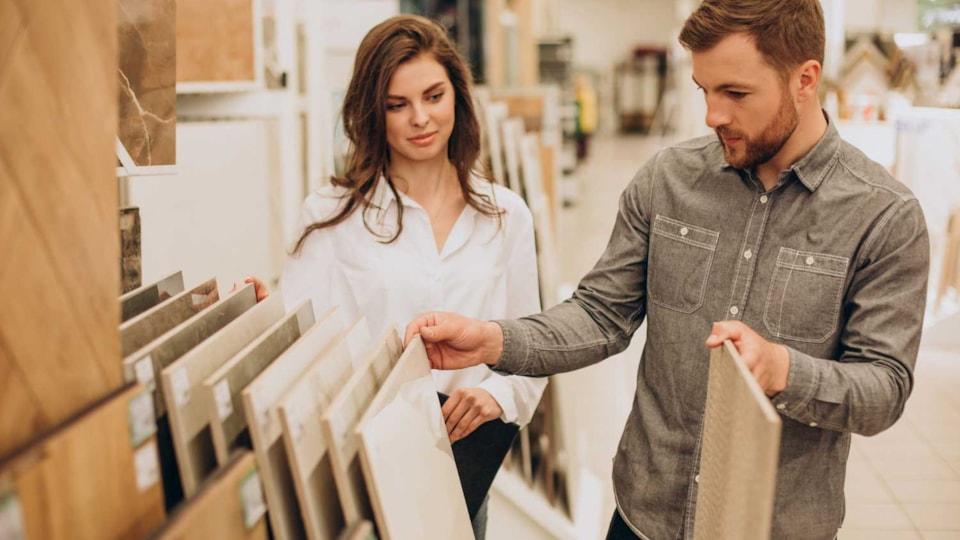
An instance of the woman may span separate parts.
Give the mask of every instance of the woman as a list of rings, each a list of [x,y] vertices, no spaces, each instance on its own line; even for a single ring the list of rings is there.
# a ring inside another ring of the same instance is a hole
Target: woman
[[[480,129],[473,106],[470,73],[441,27],[425,18],[399,15],[380,24],[369,32],[360,45],[343,108],[344,127],[351,146],[346,173],[306,198],[301,217],[304,230],[284,268],[280,287],[288,307],[310,298],[318,314],[336,304],[345,325],[363,314],[374,336],[393,326],[402,336],[406,323],[427,310],[455,311],[486,319],[517,317],[539,312],[539,302],[532,218],[522,199],[508,189],[493,184],[476,174],[480,149]],[[483,366],[452,372],[432,372],[438,391],[449,396],[441,409],[453,445],[493,419],[523,425],[530,421],[547,381],[497,374]],[[476,537],[484,538],[486,501],[473,518]]]

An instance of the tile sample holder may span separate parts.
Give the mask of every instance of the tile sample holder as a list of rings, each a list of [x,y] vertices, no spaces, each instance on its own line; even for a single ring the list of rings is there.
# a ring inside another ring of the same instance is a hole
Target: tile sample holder
[[[328,451],[339,500],[347,523],[353,523],[360,519],[375,519],[361,468],[359,452],[359,440],[355,432],[358,423],[402,353],[402,343],[395,329],[391,329],[378,341],[376,346],[334,397],[324,411],[319,425]],[[313,437],[318,426],[309,422],[303,429],[303,438]]]
[[[0,500],[18,512],[24,538],[52,540],[98,540],[104,538],[141,538],[164,521],[163,493],[161,488],[151,399],[146,389],[139,385],[129,385],[116,391],[47,435],[0,463]]]
[[[408,346],[380,389],[358,425],[362,468],[373,506],[380,537],[386,540],[402,540],[410,538],[470,538],[472,529],[425,349],[421,338],[416,338]]]
[[[206,404],[217,462],[220,466],[225,463],[231,450],[238,444],[238,439],[247,427],[245,418],[241,410],[241,391],[259,374],[308,330],[315,322],[312,304],[308,299],[268,329],[225,363],[203,381],[201,393]]]
[[[217,465],[206,400],[201,383],[231,358],[278,321],[284,314],[282,296],[276,293],[263,300],[180,358],[162,370],[160,377],[176,454],[178,467],[185,494],[189,497],[195,493],[200,483],[215,470]]]
[[[188,291],[184,291],[138,315],[122,323],[119,328],[121,341],[121,356],[126,357],[150,342],[202,310],[219,299],[219,292],[215,279],[210,279]]]
[[[141,287],[125,294],[120,297],[121,313],[121,321],[124,322],[142,313],[177,294],[185,290],[182,272],[178,271],[156,282]]]
[[[211,539],[268,540],[268,531],[265,507],[254,456],[249,450],[242,450],[233,454],[228,463],[202,484],[196,494],[173,513],[163,527],[152,536],[153,540],[207,540]]]
[[[361,318],[339,336],[305,369],[277,402],[275,409],[282,431],[282,443],[285,450],[299,507],[308,538],[314,540],[337,538],[350,521],[345,519],[331,468],[329,451],[320,428],[320,417],[333,397],[346,383],[355,369],[349,343],[358,335],[368,335],[365,319]]]
[[[243,405],[243,411],[250,434],[268,505],[271,528],[277,540],[304,538],[306,534],[290,465],[282,439],[282,427],[276,408],[277,403],[297,382],[308,376],[305,372],[318,359],[326,367],[328,356],[332,366],[341,367],[349,372],[350,360],[343,343],[344,333],[335,308],[331,308],[308,330],[273,361],[240,392]],[[324,370],[324,375],[346,380],[346,375],[335,369]]]
[[[694,533],[695,540],[714,538],[748,538],[760,540],[770,538],[781,431],[781,419],[731,343],[727,340],[722,347],[711,350],[707,394],[704,419]]]

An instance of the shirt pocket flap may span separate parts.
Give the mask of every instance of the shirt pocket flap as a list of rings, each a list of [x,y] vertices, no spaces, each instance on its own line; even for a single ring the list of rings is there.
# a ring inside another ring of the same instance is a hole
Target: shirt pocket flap
[[[692,225],[658,214],[654,221],[653,229],[654,233],[660,234],[674,239],[683,242],[706,249],[715,251],[720,233]]]
[[[781,247],[778,255],[777,266],[798,270],[838,277],[846,277],[849,262],[848,258],[813,252],[796,250],[791,248]]]

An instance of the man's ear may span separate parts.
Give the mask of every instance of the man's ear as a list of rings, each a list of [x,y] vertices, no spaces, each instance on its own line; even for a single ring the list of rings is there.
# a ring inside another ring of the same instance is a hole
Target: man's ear
[[[817,97],[818,93],[818,88],[822,73],[822,66],[817,60],[808,60],[799,66],[794,73],[799,76],[794,80],[798,80],[798,89],[797,99],[801,102],[808,101]]]

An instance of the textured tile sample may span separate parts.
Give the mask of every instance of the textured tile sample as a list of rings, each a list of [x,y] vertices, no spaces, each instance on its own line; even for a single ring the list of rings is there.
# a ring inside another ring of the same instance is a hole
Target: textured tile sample
[[[120,0],[117,5],[119,46],[117,80],[117,102],[119,110],[118,137],[137,166],[175,165],[176,109],[176,40],[175,35],[177,20],[175,0]]]
[[[216,281],[212,279],[202,283],[188,291],[184,291],[120,325],[121,353],[124,358],[134,353],[154,340],[212,304],[219,299],[219,293]]]
[[[361,443],[361,462],[381,538],[385,540],[397,540],[419,538],[470,538],[472,530],[430,368],[422,341],[418,337],[409,345],[384,383],[357,427]]]
[[[254,42],[255,4],[253,0],[177,0],[178,13],[176,31],[177,51],[178,55],[176,78],[177,82],[251,82],[256,78],[255,67],[255,46],[261,46]]]
[[[143,537],[161,524],[164,518],[163,497],[159,477],[157,454],[149,395],[143,387],[132,385],[115,393],[0,465],[0,499],[10,494],[18,501],[26,538],[52,540],[98,540],[106,538],[134,539]]]
[[[116,29],[116,3],[104,0],[78,2],[63,0],[5,0],[0,3],[0,145],[0,241],[7,264],[0,264],[0,294],[6,307],[0,315],[0,411],[17,411],[0,415],[0,459],[112,392],[122,384],[117,333],[119,276],[118,199],[115,177],[116,103],[114,83],[117,68]]]
[[[134,290],[141,286],[142,277],[140,219],[138,208],[125,208],[120,210],[120,245],[121,257],[120,261],[121,281],[121,293],[126,293]]]
[[[780,441],[781,420],[733,346],[726,341],[723,346],[711,351],[708,386],[702,440],[701,459],[694,531],[694,539],[733,538],[765,539],[770,537]]]
[[[284,314],[281,294],[274,294],[251,308],[163,370],[160,376],[181,478],[187,498],[193,495],[201,481],[213,472],[217,466],[206,403],[202,390],[202,382],[250,343],[278,321]]]
[[[182,272],[176,272],[155,283],[148,284],[125,294],[120,297],[121,313],[121,322],[126,321],[144,312],[162,302],[183,291],[184,287]]]

